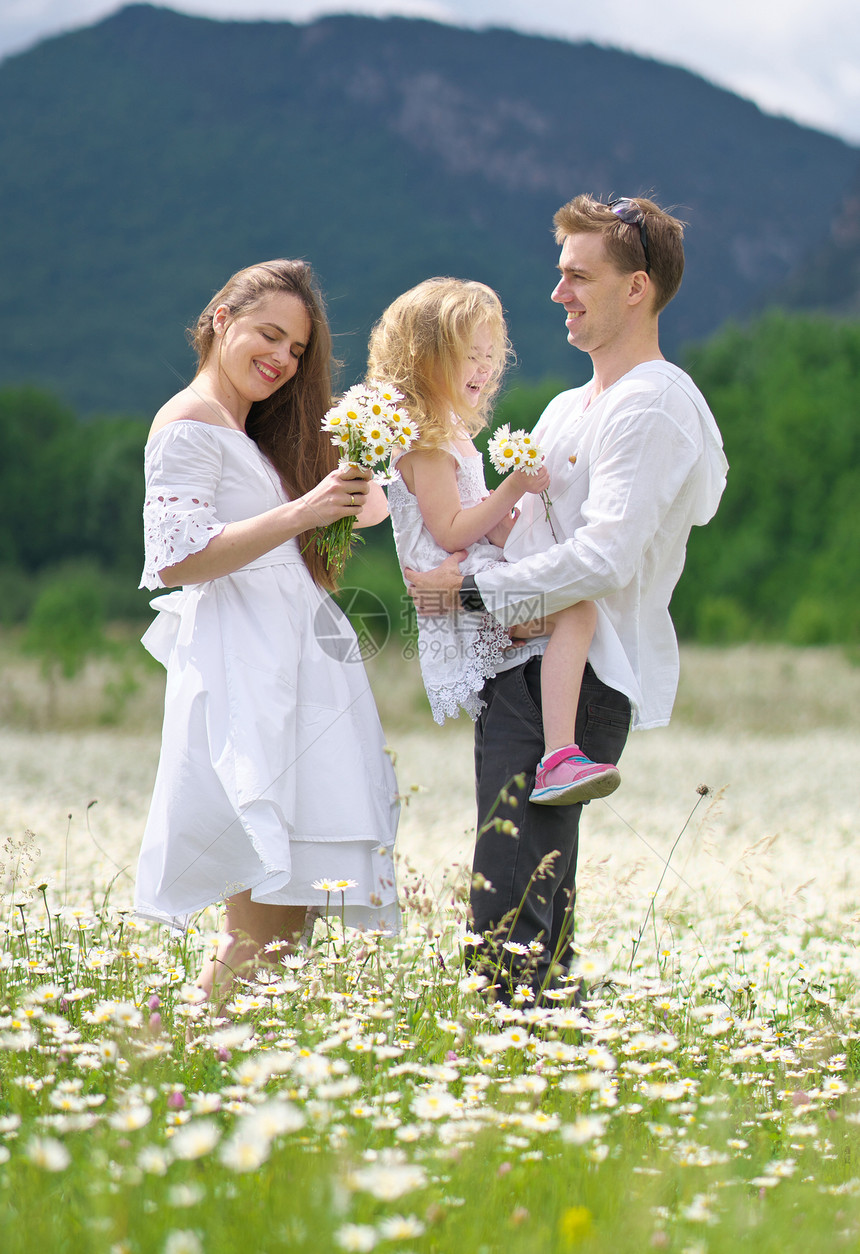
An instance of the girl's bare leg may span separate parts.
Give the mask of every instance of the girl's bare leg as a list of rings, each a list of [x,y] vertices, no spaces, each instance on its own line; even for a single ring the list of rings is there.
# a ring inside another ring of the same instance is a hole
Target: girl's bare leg
[[[541,692],[546,756],[558,749],[575,744],[575,729],[581,682],[596,624],[597,612],[593,602],[582,601],[537,622],[519,625],[511,631],[512,638],[527,638],[550,633],[550,638],[543,657],[541,669]]]
[[[205,962],[197,982],[216,1006],[216,1014],[221,1014],[231,994],[234,980],[237,976],[246,978],[262,964],[272,961],[271,956],[262,954],[265,947],[276,941],[283,941],[283,952],[288,952],[301,934],[306,912],[306,906],[276,906],[252,901],[250,890],[229,898],[226,903],[224,925],[218,937],[215,951]]]
[[[528,800],[539,805],[571,805],[606,796],[618,787],[621,776],[613,763],[595,763],[576,745],[576,720],[583,674],[596,623],[596,608],[592,602],[580,602],[544,620],[515,628],[513,634],[527,637],[550,632],[550,639],[544,654],[541,670],[541,692],[545,749],[536,771],[535,787]]]

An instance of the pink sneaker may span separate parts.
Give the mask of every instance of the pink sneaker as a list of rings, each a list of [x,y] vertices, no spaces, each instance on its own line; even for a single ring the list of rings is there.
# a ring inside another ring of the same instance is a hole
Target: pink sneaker
[[[614,764],[597,764],[584,755],[577,745],[568,745],[541,759],[537,767],[535,787],[529,799],[532,803],[543,805],[568,805],[606,796],[613,792],[620,784],[620,773]]]

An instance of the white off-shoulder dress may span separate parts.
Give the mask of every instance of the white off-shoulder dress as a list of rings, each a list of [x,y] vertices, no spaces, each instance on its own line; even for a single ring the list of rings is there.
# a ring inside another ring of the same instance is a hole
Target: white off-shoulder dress
[[[418,617],[418,655],[423,679],[434,720],[442,725],[446,718],[457,718],[462,708],[474,721],[485,704],[479,695],[486,679],[495,675],[511,643],[507,631],[487,612],[474,613],[460,612]],[[424,522],[416,499],[398,474],[388,487],[388,501],[400,568],[427,572],[450,555],[434,539]],[[481,454],[464,457],[452,443],[443,447],[454,457],[459,498],[464,507],[474,507],[488,496]],[[504,562],[504,550],[483,538],[471,546],[459,567],[463,574],[476,574]]]
[[[183,929],[196,911],[246,889],[261,903],[329,908],[351,926],[395,932],[400,920],[392,858],[399,810],[395,778],[353,629],[334,601],[313,582],[294,538],[231,574],[154,599],[157,617],[142,641],[167,670],[163,740],[153,796],[138,865],[135,908],[141,914]],[[226,524],[261,514],[287,500],[277,473],[253,441],[241,431],[185,419],[168,424],[151,438],[146,448],[145,566],[141,587],[164,588],[157,571],[201,550]],[[349,879],[358,885],[328,894],[314,882]]]

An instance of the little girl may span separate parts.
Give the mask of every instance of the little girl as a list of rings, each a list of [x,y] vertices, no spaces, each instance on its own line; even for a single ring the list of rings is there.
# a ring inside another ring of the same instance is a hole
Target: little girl
[[[504,560],[503,546],[516,518],[515,504],[525,494],[546,491],[550,480],[545,468],[534,475],[515,470],[490,494],[485,485],[482,459],[470,438],[486,425],[491,400],[498,389],[509,348],[501,304],[495,292],[479,282],[434,277],[405,292],[390,305],[372,331],[367,375],[400,389],[419,432],[417,443],[396,463],[399,475],[389,487],[389,503],[400,569],[429,570],[456,551],[467,550],[461,572],[474,575]],[[582,676],[596,621],[595,604],[583,601],[547,618],[513,628],[509,635],[489,612],[419,617],[419,659],[433,717],[440,724],[463,708],[474,721],[484,704],[480,696],[485,680],[510,663],[511,638],[526,639],[552,632],[542,663],[541,684],[545,746],[530,799],[535,804],[567,805],[607,795],[621,782],[615,765],[594,763],[575,745],[575,723]]]

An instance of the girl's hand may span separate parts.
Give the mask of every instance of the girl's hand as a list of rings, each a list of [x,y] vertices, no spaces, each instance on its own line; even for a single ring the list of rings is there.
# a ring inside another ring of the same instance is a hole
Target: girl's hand
[[[550,476],[544,465],[540,467],[536,473],[528,473],[522,469],[518,469],[511,472],[510,478],[514,479],[521,495],[527,493],[538,494],[549,489],[550,481]]]
[[[357,517],[366,501],[370,487],[371,473],[369,469],[351,465],[331,471],[323,480],[301,498],[301,502],[309,514],[307,529],[322,527],[345,517]]]
[[[519,508],[515,508],[486,533],[486,538],[490,543],[503,548],[508,537],[516,521],[520,514]]]
[[[378,482],[371,482],[368,486],[368,493],[363,499],[363,504],[359,514],[355,521],[355,526],[360,529],[376,525],[389,516],[389,511],[386,493]]]

